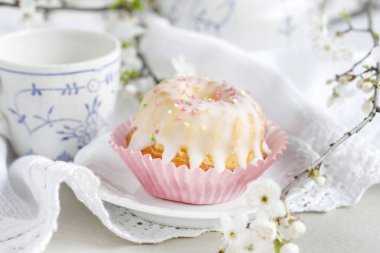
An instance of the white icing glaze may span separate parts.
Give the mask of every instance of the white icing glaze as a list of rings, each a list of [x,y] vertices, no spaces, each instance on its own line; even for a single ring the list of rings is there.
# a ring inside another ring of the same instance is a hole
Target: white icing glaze
[[[156,142],[164,146],[163,160],[168,162],[172,160],[181,146],[186,146],[189,156],[189,160],[191,168],[199,167],[206,155],[210,154],[213,158],[215,168],[219,171],[225,170],[225,162],[230,154],[237,154],[239,166],[246,167],[246,163],[249,152],[253,149],[254,155],[253,163],[263,159],[261,150],[261,146],[269,154],[269,147],[264,143],[265,119],[260,107],[254,99],[248,92],[239,90],[224,83],[213,82],[206,78],[178,77],[164,81],[147,93],[142,102],[134,122],[136,130],[132,137],[129,145],[132,149],[140,150]]]

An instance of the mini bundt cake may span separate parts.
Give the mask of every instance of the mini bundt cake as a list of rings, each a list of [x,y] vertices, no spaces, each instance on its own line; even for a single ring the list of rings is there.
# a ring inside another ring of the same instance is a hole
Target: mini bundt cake
[[[154,158],[159,158],[165,161],[172,161],[177,167],[185,164],[190,169],[199,167],[206,171],[213,168],[219,171],[226,169],[233,170],[238,167],[246,167],[247,163],[256,163],[264,158],[270,151],[264,140],[266,121],[260,106],[248,92],[240,90],[228,85],[224,82],[220,83],[205,78],[185,77],[178,77],[163,81],[146,94],[134,120],[133,128],[126,137],[126,145],[134,150],[141,150],[142,154],[149,154]]]

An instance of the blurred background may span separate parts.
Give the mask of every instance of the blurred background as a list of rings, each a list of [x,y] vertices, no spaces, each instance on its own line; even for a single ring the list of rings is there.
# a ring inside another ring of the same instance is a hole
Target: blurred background
[[[342,38],[340,51],[328,56],[323,52],[325,45],[320,42],[319,28],[323,22],[336,29],[344,29],[346,24],[342,21],[340,14],[343,10],[349,14],[352,20],[358,27],[367,25],[364,9],[367,0],[198,0],[50,0],[22,0],[18,1],[0,0],[0,35],[22,29],[33,29],[45,26],[105,31],[119,38],[124,46],[124,61],[121,79],[127,91],[139,97],[155,84],[153,80],[142,73],[144,65],[139,56],[145,54],[138,49],[138,37],[143,36],[145,23],[151,13],[162,16],[174,26],[217,37],[244,49],[246,53],[275,68],[287,75],[307,99],[334,117],[345,127],[350,127],[363,118],[362,105],[366,97],[359,93],[332,106],[328,106],[332,88],[325,84],[327,80],[346,68],[370,48],[371,40],[358,34],[350,34]],[[373,5],[375,31],[380,28],[380,1],[374,0]],[[375,129],[365,129],[363,136],[370,138],[380,137]],[[135,10],[131,14],[130,9]]]

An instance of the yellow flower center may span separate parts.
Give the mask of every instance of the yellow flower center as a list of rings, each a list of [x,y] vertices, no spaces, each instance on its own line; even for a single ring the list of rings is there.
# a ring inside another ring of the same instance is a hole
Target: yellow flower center
[[[252,252],[256,249],[255,248],[252,244],[250,244],[244,248],[246,249],[246,250],[250,252]]]
[[[261,200],[263,203],[267,203],[268,201],[268,197],[265,195],[264,194],[261,198]]]

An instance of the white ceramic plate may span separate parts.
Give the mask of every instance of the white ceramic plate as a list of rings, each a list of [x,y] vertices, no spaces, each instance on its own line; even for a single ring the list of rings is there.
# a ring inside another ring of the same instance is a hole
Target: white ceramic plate
[[[108,143],[110,136],[110,132],[97,138],[84,148],[78,152],[75,158],[75,163],[89,168],[102,179],[102,184],[99,190],[99,194],[103,200],[129,209],[137,215],[147,220],[160,224],[182,227],[195,228],[217,228],[219,225],[219,218],[222,213],[236,214],[245,213],[252,216],[253,212],[246,208],[242,197],[226,203],[214,205],[191,205],[163,200],[152,196],[144,190],[132,173],[113,150]],[[283,186],[287,185],[293,178],[296,175],[314,160],[316,156],[315,152],[304,142],[289,135],[289,144],[283,156],[270,167],[261,177],[274,179]],[[124,109],[117,114],[113,125],[119,124],[121,118],[125,118],[133,114],[136,109],[136,104],[130,102],[133,100],[129,97],[120,97],[120,106],[116,107]]]
[[[196,228],[217,228],[219,225],[219,220],[222,213],[236,214],[245,213],[252,216],[252,212],[245,207],[242,197],[226,203],[214,205],[193,205],[174,202],[160,199],[152,196],[144,190],[132,173],[113,150],[109,146],[108,141],[111,134],[106,134],[96,139],[77,154],[75,159],[75,163],[89,168],[102,179],[102,185],[99,190],[99,194],[103,200],[129,209],[138,216],[150,221],[161,224],[181,227]]]

